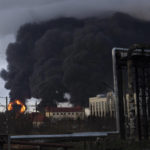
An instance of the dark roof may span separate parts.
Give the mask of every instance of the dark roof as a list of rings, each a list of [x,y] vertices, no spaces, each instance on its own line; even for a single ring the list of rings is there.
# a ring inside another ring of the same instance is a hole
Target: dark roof
[[[72,108],[68,107],[70,108],[66,107],[61,108],[60,106],[60,108],[54,107],[46,107],[45,110],[47,112],[83,112],[83,108],[79,107],[70,107]]]

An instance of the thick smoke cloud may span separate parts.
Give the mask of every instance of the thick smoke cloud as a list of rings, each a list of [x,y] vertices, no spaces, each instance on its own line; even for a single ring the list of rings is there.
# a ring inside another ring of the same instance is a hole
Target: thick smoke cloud
[[[64,92],[67,92],[71,94],[71,100],[75,103],[85,105],[89,96],[94,96],[101,91],[107,91],[106,84],[112,84],[111,57],[110,49],[114,46],[126,47],[136,42],[141,42],[148,41],[149,27],[149,22],[142,22],[125,15],[120,15],[111,16],[116,12],[121,12],[126,13],[143,20],[150,20],[150,0],[128,0],[124,1],[116,0],[49,0],[31,0],[27,1],[21,0],[0,0],[0,35],[15,34],[21,25],[29,22],[32,23],[22,27],[17,34],[16,42],[9,45],[7,49],[7,53],[8,69],[1,72],[1,75],[6,82],[5,88],[10,89],[10,96],[12,100],[17,97],[23,100],[31,97],[42,98],[43,105],[47,103],[54,104],[54,101],[62,101]],[[39,23],[47,20],[52,20],[44,23]],[[98,19],[92,19],[93,15]],[[64,19],[55,19],[61,17]],[[88,88],[84,88],[90,85],[92,85]],[[62,17],[70,17],[69,19]],[[70,18],[72,17],[77,19]]]
[[[42,99],[41,106],[50,105],[55,105],[56,101],[63,101],[64,93],[70,93],[72,102],[77,105],[87,106],[88,98],[100,93],[110,90],[109,86],[112,86],[112,74],[111,51],[112,47],[116,46],[121,47],[127,47],[134,43],[149,43],[150,41],[149,37],[150,33],[150,22],[146,21],[142,21],[125,14],[117,13],[109,17],[101,18],[96,17],[94,18],[79,19],[71,18],[60,18],[41,23],[28,24],[21,27],[18,32],[16,42],[9,45],[7,51],[8,70],[1,71],[1,76],[6,82],[5,88],[10,89],[10,95],[11,99],[19,98],[23,100],[33,97]]]
[[[14,42],[14,35],[8,35],[4,37],[0,37],[0,68],[6,68],[6,64],[7,64],[6,60],[6,56],[4,52],[6,50],[7,46],[10,42]],[[8,95],[8,91],[4,88],[4,84],[5,84],[3,80],[0,78],[0,96],[4,97],[4,96]]]

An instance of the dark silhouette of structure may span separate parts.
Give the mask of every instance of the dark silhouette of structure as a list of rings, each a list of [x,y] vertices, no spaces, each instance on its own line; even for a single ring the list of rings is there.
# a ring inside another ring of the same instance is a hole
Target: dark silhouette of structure
[[[114,48],[113,51],[113,60],[114,80],[115,92],[117,100],[117,121],[118,129],[120,132],[122,138],[126,138],[129,135],[130,139],[134,139],[138,136],[139,140],[143,139],[148,139],[149,135],[149,129],[150,107],[150,49],[150,45],[141,45],[135,44],[137,45],[134,45],[128,49],[118,48]],[[128,94],[128,99],[127,97]]]

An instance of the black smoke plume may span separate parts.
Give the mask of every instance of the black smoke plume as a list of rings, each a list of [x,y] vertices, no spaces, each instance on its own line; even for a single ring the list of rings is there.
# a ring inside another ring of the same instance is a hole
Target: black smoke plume
[[[135,43],[150,43],[150,22],[139,20],[128,15],[120,13],[117,13],[113,15],[105,18],[100,18],[96,17],[83,19],[67,18],[61,18],[41,23],[27,24],[21,27],[17,35],[16,42],[8,45],[7,52],[8,70],[1,70],[1,76],[6,82],[5,87],[10,90],[10,94],[11,100],[18,98],[24,101],[32,97],[43,99],[40,106],[55,105],[56,101],[64,101],[64,93],[70,93],[71,97],[71,101],[75,104],[84,106],[88,104],[88,98],[100,93],[108,91],[113,84],[111,50],[114,47],[128,47]]]

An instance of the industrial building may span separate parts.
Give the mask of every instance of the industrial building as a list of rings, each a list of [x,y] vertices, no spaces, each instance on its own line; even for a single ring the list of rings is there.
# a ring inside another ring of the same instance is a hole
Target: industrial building
[[[114,87],[115,96],[116,100],[116,119],[117,129],[120,133],[120,134],[123,139],[127,138],[134,139],[138,137],[140,139],[138,140],[145,139],[149,139],[150,132],[149,128],[150,108],[150,45],[142,44],[134,44],[134,45],[129,48],[130,49],[122,48],[115,48],[112,50],[113,64]]]

